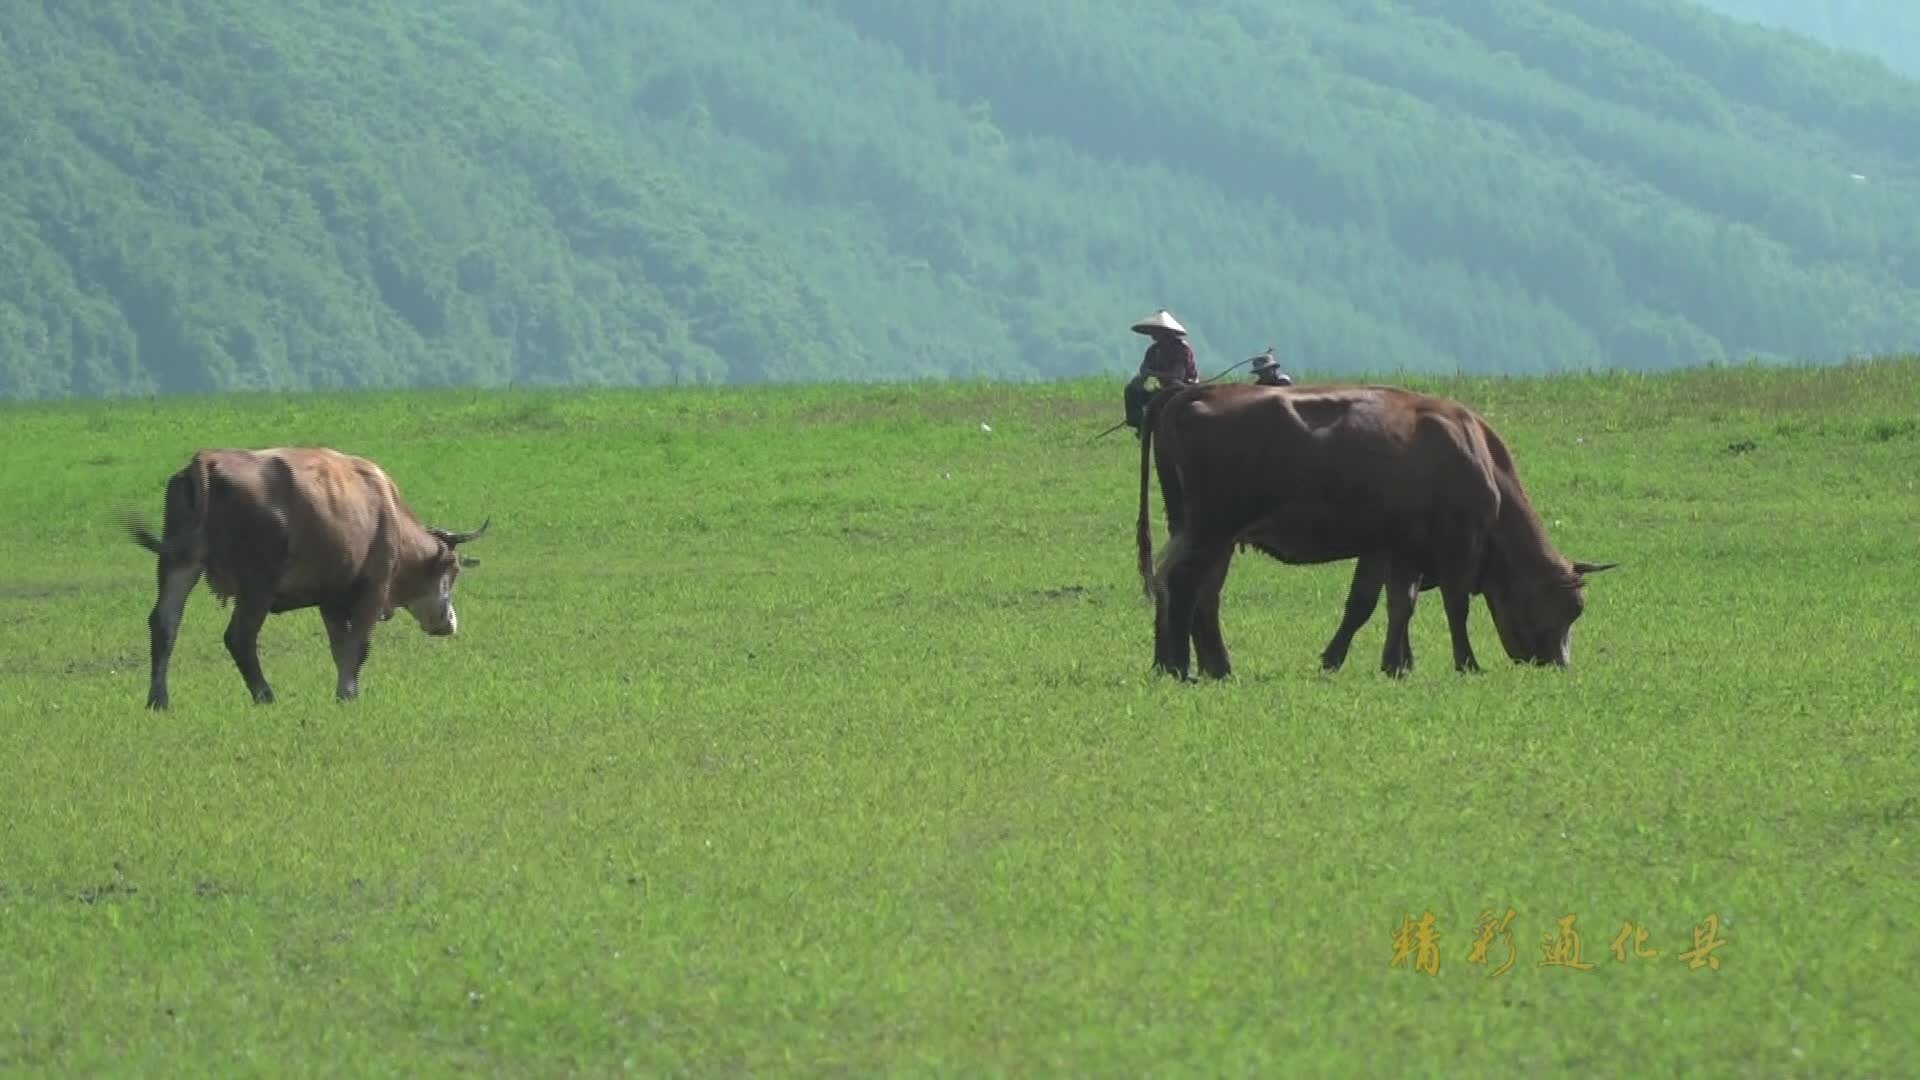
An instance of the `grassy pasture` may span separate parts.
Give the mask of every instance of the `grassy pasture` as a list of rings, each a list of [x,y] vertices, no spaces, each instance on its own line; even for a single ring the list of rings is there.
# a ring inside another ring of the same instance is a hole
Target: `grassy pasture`
[[[1508,667],[1481,606],[1473,618],[1483,676],[1453,674],[1437,592],[1415,615],[1416,672],[1403,683],[1376,674],[1384,612],[1362,632],[1343,674],[1316,673],[1350,570],[1237,559],[1224,604],[1236,680],[1188,688],[1148,677],[1151,620],[1132,569],[1137,453],[1127,434],[1086,442],[1119,415],[1118,385],[277,397],[0,407],[0,1070],[67,1073],[776,1072],[1911,1075],[1920,1064],[1920,659],[1912,602],[1920,560],[1920,362],[1838,368],[1420,383],[1474,404],[1503,432],[1562,551],[1623,566],[1594,580],[1569,674]],[[131,505],[157,522],[164,478],[198,446],[326,443],[380,459],[423,515],[457,529],[495,518],[461,587],[461,636],[430,641],[403,614],[378,631],[359,703],[337,706],[324,634],[312,611],[270,619],[261,655],[281,701],[253,708],[219,641],[225,612],[197,591],[177,651],[171,714],[142,711],[152,560],[116,533],[113,513]],[[1433,914],[1438,973],[1393,966],[1395,930]],[[1589,970],[1543,965],[1543,936],[1570,914]],[[1511,908],[1511,943],[1496,937],[1484,966],[1467,962],[1479,913]],[[1719,922],[1718,970],[1681,959],[1710,913]],[[1608,949],[1627,921],[1649,928],[1650,959]]]

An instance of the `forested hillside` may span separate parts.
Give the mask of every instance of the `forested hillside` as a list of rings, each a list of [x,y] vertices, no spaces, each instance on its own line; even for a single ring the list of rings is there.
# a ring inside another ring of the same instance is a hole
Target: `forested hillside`
[[[1855,50],[1877,57],[1896,69],[1911,74],[1920,74],[1920,5],[1908,0],[1698,0],[1707,7],[1730,16],[1792,30],[1834,47]]]
[[[982,376],[1025,378],[1131,370],[1142,343],[1125,326],[1158,305],[1188,321],[1209,370],[1275,344],[1293,369],[1317,375],[1393,367],[1528,372],[1609,364],[1654,367],[1759,355],[1824,360],[1916,344],[1920,319],[1920,87],[1872,64],[1670,0],[1226,0],[1200,11],[1172,0],[1012,4],[999,0],[746,0],[690,5],[641,0],[141,0],[7,4],[0,53],[0,396],[431,384],[591,384]]]

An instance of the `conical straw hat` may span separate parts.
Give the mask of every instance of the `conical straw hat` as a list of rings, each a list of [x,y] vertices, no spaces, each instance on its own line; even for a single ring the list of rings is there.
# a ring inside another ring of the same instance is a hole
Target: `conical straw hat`
[[[1187,332],[1183,325],[1165,309],[1160,309],[1151,316],[1134,324],[1131,328],[1134,332],[1150,335],[1156,330],[1168,331],[1178,335],[1185,336]]]

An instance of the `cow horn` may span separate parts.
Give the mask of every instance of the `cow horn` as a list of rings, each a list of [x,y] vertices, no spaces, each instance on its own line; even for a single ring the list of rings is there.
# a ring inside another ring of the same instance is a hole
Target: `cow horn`
[[[1572,567],[1575,572],[1584,576],[1593,574],[1617,567],[1618,562],[1601,563],[1597,564],[1582,562],[1574,562]]]
[[[436,528],[429,530],[450,547],[455,547],[478,539],[485,533],[490,525],[490,514],[478,529],[467,532],[456,533]]]

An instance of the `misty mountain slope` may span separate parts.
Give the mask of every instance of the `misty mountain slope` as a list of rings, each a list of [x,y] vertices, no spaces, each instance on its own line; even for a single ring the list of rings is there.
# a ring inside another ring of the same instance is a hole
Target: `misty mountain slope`
[[[1293,368],[1320,375],[1398,367],[1523,372],[1606,365],[1657,367],[1759,355],[1826,360],[1912,344],[1920,314],[1920,106],[1910,84],[1873,64],[1680,4],[1641,0],[1224,3],[1197,14],[1167,0],[1017,6],[976,0],[745,0],[727,5],[449,0],[339,5],[183,2],[97,5],[84,17],[34,7],[6,31],[0,89],[27,108],[0,117],[7,181],[0,202],[0,395],[17,396],[245,387],[1049,376],[1130,370],[1143,343],[1125,325],[1164,304],[1190,324],[1209,370],[1276,344]]]
[[[758,324],[809,319],[818,327],[809,348],[840,346],[839,317],[751,220],[731,214],[673,172],[641,159],[498,71],[482,50],[443,21],[394,6],[337,18],[335,5],[191,3],[172,6],[98,5],[95,15],[39,14],[7,26],[3,90],[11,104],[4,211],[8,258],[22,266],[0,288],[0,389],[11,395],[451,382],[494,384],[713,380],[754,371],[755,356],[778,355]]]

